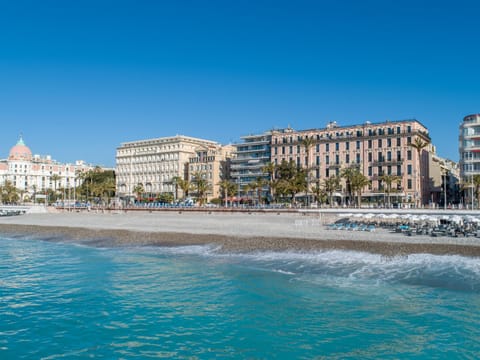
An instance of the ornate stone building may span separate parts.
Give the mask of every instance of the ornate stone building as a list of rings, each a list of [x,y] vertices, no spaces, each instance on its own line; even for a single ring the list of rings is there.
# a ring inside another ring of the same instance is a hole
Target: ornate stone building
[[[80,184],[79,173],[93,169],[93,166],[87,164],[83,161],[76,161],[75,164],[64,164],[54,160],[49,156],[32,155],[32,151],[24,142],[21,136],[19,140],[11,149],[7,159],[0,160],[0,185],[4,185],[6,181],[10,181],[19,191],[24,199],[31,198],[35,195],[41,196],[48,189],[54,190],[62,188],[67,189],[73,189]]]
[[[396,190],[395,194],[399,201],[420,205],[428,204],[430,194],[429,189],[428,154],[431,147],[431,141],[426,127],[416,120],[403,120],[378,123],[367,122],[363,124],[348,126],[339,126],[334,122],[329,123],[326,128],[297,131],[292,129],[283,129],[279,131],[272,131],[271,146],[271,159],[273,163],[278,164],[283,160],[294,161],[298,166],[310,168],[311,183],[320,183],[320,181],[333,175],[340,175],[343,169],[352,166],[358,166],[360,170],[371,182],[364,192],[362,197],[364,201],[380,203],[385,201],[385,193],[382,175],[395,175],[401,178]],[[344,182],[338,194],[338,201],[343,202],[346,197],[346,186]],[[417,138],[428,145],[418,151],[412,146]],[[314,142],[307,150],[302,141],[307,138],[311,138]]]
[[[189,165],[188,178],[193,184],[195,180],[195,176],[201,176],[208,181],[208,190],[206,196],[208,202],[213,198],[219,198],[222,196],[220,186],[219,184],[221,180],[229,178],[230,168],[230,162],[233,155],[234,147],[230,145],[223,146],[219,145],[213,145],[209,146],[201,146],[196,149],[194,154],[189,158]]]
[[[176,194],[174,178],[190,179],[189,171],[204,171],[207,176],[212,176],[213,192],[211,196],[217,195],[218,190],[216,186],[219,180],[220,164],[215,163],[223,158],[221,145],[215,142],[181,135],[167,137],[122,143],[117,149],[116,158],[116,167],[117,195],[124,199],[136,197],[134,189],[140,185],[146,193],[155,194],[167,193]],[[185,196],[178,189],[178,197]]]

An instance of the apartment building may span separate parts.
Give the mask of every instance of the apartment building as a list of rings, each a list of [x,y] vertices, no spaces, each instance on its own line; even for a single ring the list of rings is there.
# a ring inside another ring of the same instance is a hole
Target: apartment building
[[[188,180],[193,184],[195,183],[196,177],[200,176],[207,181],[208,185],[206,195],[206,200],[209,201],[214,198],[218,198],[222,197],[221,191],[219,183],[224,179],[229,179],[230,163],[235,148],[231,145],[222,146],[218,144],[208,146],[203,145],[196,148],[195,153],[189,157],[188,168]],[[195,186],[193,186],[192,194],[198,197],[198,194],[195,194]]]
[[[480,114],[473,114],[464,117],[459,129],[459,145],[460,159],[459,163],[460,173],[460,178],[464,185],[463,197],[466,203],[474,206],[475,199],[473,179],[473,175],[480,175]]]
[[[382,181],[382,175],[395,175],[401,177],[396,190],[398,201],[407,202],[418,206],[428,204],[429,190],[428,154],[432,145],[427,128],[417,120],[402,120],[377,123],[366,122],[362,124],[347,126],[340,126],[335,122],[331,122],[324,128],[298,131],[290,128],[271,132],[271,161],[275,164],[280,164],[282,160],[293,161],[299,166],[309,168],[312,177],[311,181],[319,183],[324,179],[334,175],[339,176],[344,168],[355,166],[372,182],[364,192],[362,197],[363,201],[379,203],[385,201],[384,185]],[[340,192],[338,201],[345,201],[346,195],[346,185],[344,181]],[[306,138],[313,139],[312,144],[308,149],[303,145]],[[415,144],[423,144],[420,149],[415,148]]]
[[[262,170],[271,160],[271,147],[272,133],[269,131],[262,134],[252,134],[241,137],[242,142],[234,145],[234,156],[231,161],[231,169],[230,176],[232,181],[236,183],[238,187],[237,194],[238,200],[245,200],[248,195],[248,190],[247,186],[259,178],[269,179],[269,176]],[[268,193],[268,187],[266,184],[262,192],[264,195]]]
[[[434,150],[429,155],[429,161],[430,197],[429,202],[432,207],[438,206],[443,208],[453,204],[457,204],[461,202],[459,195],[459,186],[460,172],[458,163],[448,159],[438,156]]]

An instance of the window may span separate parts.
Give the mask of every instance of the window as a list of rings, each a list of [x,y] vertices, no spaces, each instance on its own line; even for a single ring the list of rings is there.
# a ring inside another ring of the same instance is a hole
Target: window
[[[393,167],[389,166],[387,168],[387,173],[388,175],[392,175],[392,168]]]
[[[338,151],[339,151],[339,143],[337,143],[339,142],[335,143],[335,150]]]
[[[411,190],[412,188],[412,179],[408,179],[407,182],[407,188]]]
[[[285,155],[285,146],[282,146],[282,153],[281,151],[282,155]]]
[[[356,149],[359,150],[360,148],[360,141],[356,141]]]
[[[356,154],[356,163],[359,164],[360,162],[360,154]]]
[[[329,145],[327,142],[325,150],[327,153],[329,150]]]
[[[338,166],[339,162],[340,164],[339,159],[339,155],[337,155],[339,154],[335,155],[335,162]]]
[[[397,174],[395,175],[400,176],[401,176],[401,165],[397,165]]]
[[[378,152],[378,156],[377,158],[379,162],[383,162],[384,161],[383,157],[382,152]]]
[[[373,172],[372,167],[368,167],[368,176],[372,176]]]
[[[316,144],[316,152],[318,153],[320,150],[320,145],[318,144]]]
[[[329,162],[329,155],[326,155],[326,159],[325,162],[328,166]]]
[[[349,147],[349,142],[346,142],[345,145],[346,150],[350,150]]]
[[[387,154],[387,161],[391,161],[392,160],[391,151],[388,151]]]
[[[407,144],[411,144],[412,142],[412,141],[411,137],[407,137]]]
[[[316,164],[317,166],[320,165],[320,156],[316,156]]]
[[[345,160],[348,165],[350,161],[350,157],[349,154],[346,154],[346,159]]]
[[[388,138],[387,141],[387,147],[391,147],[392,145],[392,143],[391,138]]]
[[[274,155],[278,155],[278,149],[276,146],[274,149]]]
[[[293,147],[291,144],[289,147],[289,154],[292,154],[293,152]]]
[[[328,179],[329,175],[329,169],[327,168],[325,172],[325,175]]]
[[[412,130],[410,125],[408,126],[407,127],[407,133],[411,133],[411,129]]]
[[[372,153],[368,153],[368,162],[372,162]]]
[[[412,160],[412,152],[413,151],[409,150],[407,152],[407,160]]]
[[[381,148],[382,146],[382,139],[378,139],[378,147]]]
[[[396,131],[397,129],[397,134],[400,134],[401,133],[401,129],[400,126],[397,126]]]
[[[407,166],[407,173],[408,175],[412,175],[412,166],[413,165],[409,164]]]
[[[368,148],[371,149],[372,147],[372,140],[368,140]]]

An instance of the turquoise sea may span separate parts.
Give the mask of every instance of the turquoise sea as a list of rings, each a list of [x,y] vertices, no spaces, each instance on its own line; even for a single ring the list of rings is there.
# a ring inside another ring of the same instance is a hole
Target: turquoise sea
[[[167,248],[157,247],[99,248],[59,241],[2,237],[0,241],[0,359],[69,359],[100,358],[111,359],[156,358],[181,359],[479,359],[480,353],[480,259],[455,256],[436,256],[425,254],[391,258],[357,252],[331,251],[312,253],[291,253],[221,254],[209,246]]]

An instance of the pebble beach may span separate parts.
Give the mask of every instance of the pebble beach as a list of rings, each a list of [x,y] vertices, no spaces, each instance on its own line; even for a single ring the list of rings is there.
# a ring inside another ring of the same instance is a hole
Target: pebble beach
[[[266,213],[184,212],[160,212],[76,213],[72,212],[33,214],[0,218],[0,232],[7,236],[25,236],[56,241],[69,241],[96,246],[179,246],[209,244],[218,247],[219,251],[238,252],[279,251],[319,251],[329,249],[334,249],[369,252],[388,256],[405,255],[416,253],[442,254],[454,254],[475,257],[480,257],[480,239],[472,237],[463,238],[419,236],[408,236],[398,233],[391,233],[383,229],[378,229],[374,232],[328,230],[325,225],[338,219],[335,214]]]

